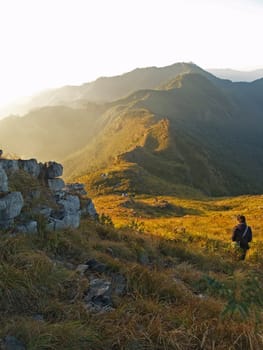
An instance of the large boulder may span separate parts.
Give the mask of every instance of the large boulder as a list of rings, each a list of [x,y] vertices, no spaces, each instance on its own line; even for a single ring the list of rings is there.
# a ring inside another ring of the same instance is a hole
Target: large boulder
[[[8,179],[5,171],[1,166],[0,164],[0,192],[7,192],[8,190]]]
[[[63,172],[63,166],[60,164],[56,162],[48,162],[44,164],[45,168],[45,175],[46,179],[54,179],[58,177],[62,176]]]

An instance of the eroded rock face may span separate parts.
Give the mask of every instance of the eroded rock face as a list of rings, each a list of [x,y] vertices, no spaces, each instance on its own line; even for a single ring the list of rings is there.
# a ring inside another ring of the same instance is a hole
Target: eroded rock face
[[[8,179],[5,171],[1,166],[0,164],[0,192],[7,192],[8,190]]]
[[[36,177],[36,179],[39,175],[42,167],[42,164],[37,162],[37,160],[35,159],[31,159],[27,160],[18,160],[18,164],[20,169],[22,169],[34,177]]]

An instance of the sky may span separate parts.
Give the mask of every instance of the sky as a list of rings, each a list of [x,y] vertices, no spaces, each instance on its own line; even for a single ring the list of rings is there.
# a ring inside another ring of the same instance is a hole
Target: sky
[[[94,80],[101,76],[111,76],[121,74],[139,67],[156,66],[164,66],[178,62],[193,62],[204,68],[230,68],[242,70],[251,70],[263,67],[263,48],[262,44],[263,22],[263,0],[0,0],[0,105],[6,104],[19,97],[28,96],[43,89],[69,85],[75,85]]]

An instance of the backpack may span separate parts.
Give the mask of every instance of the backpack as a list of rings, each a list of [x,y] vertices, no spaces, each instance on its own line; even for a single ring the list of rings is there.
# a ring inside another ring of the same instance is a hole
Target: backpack
[[[247,226],[244,232],[240,238],[239,243],[238,241],[240,248],[244,249],[248,249],[250,248],[248,243],[247,234],[249,226]]]

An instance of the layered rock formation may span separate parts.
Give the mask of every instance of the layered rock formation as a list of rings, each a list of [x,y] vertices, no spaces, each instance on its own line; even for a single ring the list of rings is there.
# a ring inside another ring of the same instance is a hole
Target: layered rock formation
[[[39,231],[40,224],[50,230],[63,229],[69,227],[77,228],[80,223],[80,219],[81,215],[88,215],[96,219],[97,214],[94,206],[90,198],[88,198],[83,184],[65,184],[61,177],[63,173],[63,166],[57,162],[38,163],[36,159],[24,160],[13,160],[0,158],[0,229],[11,229],[15,232],[26,232],[35,233]]]

